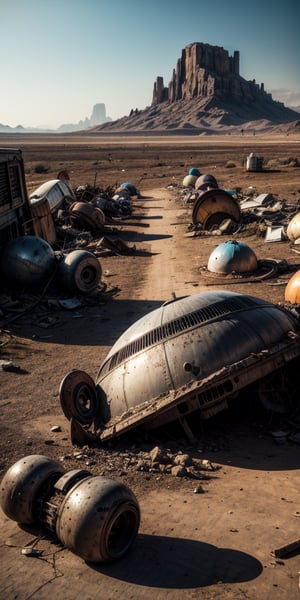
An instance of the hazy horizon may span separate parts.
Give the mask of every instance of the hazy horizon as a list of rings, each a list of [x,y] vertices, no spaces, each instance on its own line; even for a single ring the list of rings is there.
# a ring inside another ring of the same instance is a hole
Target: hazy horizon
[[[236,49],[240,52],[240,74],[244,79],[264,83],[265,90],[275,99],[291,108],[300,106],[300,87],[299,66],[300,44],[298,30],[300,19],[300,4],[292,0],[270,6],[267,0],[254,0],[248,4],[235,0],[215,0],[213,4],[198,0],[189,0],[177,6],[170,0],[152,0],[151,4],[142,0],[21,0],[0,0],[1,11],[0,34],[0,45],[2,52],[2,90],[0,104],[0,123],[12,127],[56,129],[63,124],[75,124],[90,117],[95,104],[104,103],[107,117],[115,120],[129,114],[132,109],[143,110],[151,104],[154,81],[160,75],[167,86],[183,48],[195,41],[223,47],[231,56]]]

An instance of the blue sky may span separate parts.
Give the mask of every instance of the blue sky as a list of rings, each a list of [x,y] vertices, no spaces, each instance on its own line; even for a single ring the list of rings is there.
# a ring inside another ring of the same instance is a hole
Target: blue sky
[[[13,127],[17,125],[55,128],[64,123],[75,123],[90,116],[95,103],[105,103],[106,114],[114,120],[128,114],[132,108],[144,109],[151,104],[154,80],[161,75],[167,86],[183,48],[194,41],[223,47],[232,55],[235,49],[240,51],[240,75],[247,80],[255,79],[258,84],[264,83],[266,91],[271,93],[274,99],[282,101],[288,106],[300,106],[300,0],[271,1],[267,0],[187,0],[177,3],[173,0],[0,0],[0,40],[1,72],[0,123]]]

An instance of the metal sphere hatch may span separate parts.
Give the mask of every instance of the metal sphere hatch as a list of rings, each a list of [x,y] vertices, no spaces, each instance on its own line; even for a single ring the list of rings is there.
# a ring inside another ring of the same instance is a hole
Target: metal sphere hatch
[[[256,271],[258,267],[257,257],[253,250],[245,243],[234,240],[229,240],[217,246],[211,254],[209,258],[207,267],[209,271],[222,274],[228,274],[234,272],[244,273],[249,272]]]

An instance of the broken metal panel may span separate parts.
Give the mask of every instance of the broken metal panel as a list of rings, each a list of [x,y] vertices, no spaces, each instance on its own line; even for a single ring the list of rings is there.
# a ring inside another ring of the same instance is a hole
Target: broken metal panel
[[[32,204],[31,209],[32,216],[33,220],[33,227],[35,235],[46,240],[51,245],[55,243],[56,239],[56,232],[52,215],[51,213],[49,204],[46,198],[42,198],[39,202]]]
[[[265,241],[270,242],[279,242],[285,240],[284,230],[284,226],[267,226],[267,230],[265,236]]]
[[[241,210],[243,211],[251,209],[255,209],[260,208],[263,206],[267,206],[271,203],[273,202],[273,198],[271,194],[267,193],[262,193],[264,194],[260,194],[254,198],[247,198],[241,201],[240,204]]]

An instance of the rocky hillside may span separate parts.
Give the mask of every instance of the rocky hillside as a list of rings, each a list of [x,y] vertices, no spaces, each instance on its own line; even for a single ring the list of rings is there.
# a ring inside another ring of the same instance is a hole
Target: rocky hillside
[[[130,115],[94,128],[91,132],[157,133],[162,132],[172,134],[191,134],[228,133],[243,129],[244,130],[252,129],[262,131],[269,130],[287,124],[285,128],[292,131],[299,121],[299,113],[288,108],[283,103],[273,100],[271,95],[265,91],[263,83],[259,85],[254,81],[246,81],[239,73],[239,52],[235,51],[232,57],[221,47],[198,43],[193,43],[183,49],[168,86],[164,86],[163,77],[158,77],[154,83],[152,101],[151,105],[143,110],[132,110]]]

